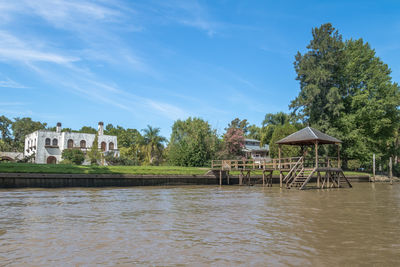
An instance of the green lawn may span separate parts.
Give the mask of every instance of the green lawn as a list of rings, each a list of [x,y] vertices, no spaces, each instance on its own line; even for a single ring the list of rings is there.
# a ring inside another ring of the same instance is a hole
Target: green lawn
[[[15,163],[0,163],[0,172],[7,173],[53,173],[76,174],[138,174],[161,175],[203,175],[210,169],[205,167],[189,167],[167,166],[87,166],[69,165],[59,164],[55,165],[41,164]],[[364,175],[368,175],[368,174],[356,172],[345,172],[345,176]],[[262,175],[262,171],[252,171],[252,175]],[[231,175],[238,175],[239,171],[232,171]],[[274,175],[279,175],[279,171],[274,171]]]
[[[208,170],[208,168],[185,167],[169,166],[87,166],[69,165],[59,164],[55,165],[41,164],[13,163],[0,163],[0,172],[7,173],[53,173],[76,174],[146,174],[159,175],[166,174],[197,175],[204,175]]]

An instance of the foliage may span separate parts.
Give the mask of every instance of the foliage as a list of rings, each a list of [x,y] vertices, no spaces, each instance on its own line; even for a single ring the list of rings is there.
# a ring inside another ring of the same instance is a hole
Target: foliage
[[[87,153],[87,155],[90,160],[91,164],[97,164],[98,162],[101,158],[101,154],[99,150],[98,138],[98,134],[96,134],[93,142],[91,147]]]
[[[254,124],[248,127],[248,134],[245,136],[248,138],[257,140],[261,140],[261,128],[257,126]]]
[[[110,165],[116,166],[119,165],[124,165],[128,166],[137,165],[134,160],[130,159],[129,158],[120,156],[121,157],[117,157],[112,153],[110,153],[105,156],[105,160],[109,166]]]
[[[22,152],[24,148],[25,136],[37,130],[44,129],[45,129],[47,124],[45,123],[38,122],[34,121],[33,122],[31,118],[24,117],[26,118],[15,118],[13,123],[11,127],[14,139],[13,142],[13,148],[18,151]]]
[[[65,160],[67,160],[75,164],[80,165],[84,162],[85,158],[84,152],[79,149],[64,149],[62,152],[62,158]]]
[[[210,160],[214,158],[215,154],[219,147],[219,143],[216,131],[211,129],[209,123],[199,118],[193,118],[189,117],[186,121],[179,120],[175,121],[172,127],[172,131],[168,151],[168,159],[171,164],[181,166],[205,166],[209,164]]]
[[[249,124],[247,120],[248,119],[240,120],[239,118],[235,118],[235,119],[231,121],[232,122],[228,124],[228,128],[226,128],[226,130],[231,128],[235,128],[240,129],[242,130],[244,135],[246,135],[248,132],[249,128]]]
[[[143,137],[143,147],[146,152],[146,162],[150,164],[151,165],[157,165],[160,163],[160,159],[162,158],[163,143],[167,141],[167,139],[166,138],[159,135],[160,131],[160,128],[154,128],[148,124],[147,128],[142,130],[144,134]]]
[[[288,123],[293,123],[294,120],[291,115],[287,114],[283,112],[280,112],[276,113],[267,113],[262,123],[262,127],[260,131],[260,137],[261,145],[269,144],[270,142],[276,126],[280,126],[284,125]]]
[[[88,126],[83,126],[78,132],[82,133],[95,134],[97,133],[97,130],[95,128]]]
[[[391,81],[390,70],[375,54],[368,43],[364,43],[362,39],[343,42],[340,34],[328,23],[312,30],[313,38],[307,47],[308,51],[303,55],[298,52],[296,56],[295,67],[301,90],[296,99],[292,101],[290,107],[298,117],[306,123],[342,140],[343,144],[342,155],[345,165],[348,159],[355,159],[360,160],[361,164],[366,164],[372,157],[372,153],[376,153],[378,157],[386,158],[400,154],[398,143],[396,139],[399,128],[400,116],[398,107],[400,103],[399,86]]]
[[[361,162],[358,160],[348,160],[347,163],[347,168],[350,170],[359,170],[361,166]]]
[[[3,115],[1,116],[0,117],[0,124],[1,140],[3,140],[5,142],[10,139],[10,135],[11,135],[10,131],[10,127],[12,123],[12,121]]]
[[[273,158],[278,158],[278,146],[276,142],[285,137],[299,130],[293,125],[288,123],[285,124],[276,126],[271,138],[269,146],[270,150],[270,156]],[[292,157],[299,156],[300,150],[301,149],[297,146],[293,146],[283,145],[281,150],[281,157]]]
[[[244,147],[245,142],[244,133],[242,129],[238,128],[233,128],[234,127],[227,129],[227,130],[224,136],[224,145],[226,158],[236,158],[239,156],[243,156],[243,152],[242,150]]]

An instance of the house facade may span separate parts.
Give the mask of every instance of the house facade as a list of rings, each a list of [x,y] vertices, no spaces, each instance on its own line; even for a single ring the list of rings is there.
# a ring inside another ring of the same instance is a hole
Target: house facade
[[[269,154],[269,145],[260,146],[260,142],[259,140],[251,139],[245,139],[245,145],[243,149],[247,158],[251,158],[258,162],[262,160],[268,160],[270,159]]]
[[[91,147],[95,138],[95,134],[68,132],[61,132],[61,123],[57,123],[56,131],[42,130],[38,130],[26,136],[25,137],[24,157],[34,155],[32,162],[40,164],[54,164],[59,163],[62,159],[61,155],[64,149],[79,149],[86,153]],[[105,154],[110,153],[114,153],[114,155],[119,156],[117,137],[109,135],[104,135],[104,126],[103,122],[99,122],[98,129],[98,148]],[[83,164],[90,164],[86,160]]]

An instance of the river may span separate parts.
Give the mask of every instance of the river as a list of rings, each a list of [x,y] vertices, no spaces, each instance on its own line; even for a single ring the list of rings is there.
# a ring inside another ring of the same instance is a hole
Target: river
[[[361,265],[400,266],[400,183],[390,184],[355,183],[352,189],[310,190],[280,190],[276,185],[272,188],[237,186],[195,186],[161,187],[36,189],[0,190],[0,266],[92,266],[96,265],[111,266],[151,265],[174,266],[182,264],[206,266],[210,265],[283,266],[312,266]]]

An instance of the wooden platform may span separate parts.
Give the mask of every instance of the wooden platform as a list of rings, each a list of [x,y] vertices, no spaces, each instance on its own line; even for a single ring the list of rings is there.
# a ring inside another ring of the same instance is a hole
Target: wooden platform
[[[219,174],[219,182],[221,186],[225,176],[229,185],[229,179],[230,171],[240,171],[239,184],[243,184],[250,183],[252,171],[262,171],[262,181],[263,185],[272,186],[272,176],[274,171],[279,171],[280,175],[280,188],[285,184],[286,189],[294,188],[305,189],[313,176],[317,175],[317,183],[316,188],[329,188],[336,187],[338,188],[347,186],[352,187],[350,183],[339,166],[340,162],[337,158],[319,158],[316,162],[313,158],[296,157],[286,158],[266,160],[255,160],[251,159],[241,160],[213,160],[211,169],[217,177]]]

